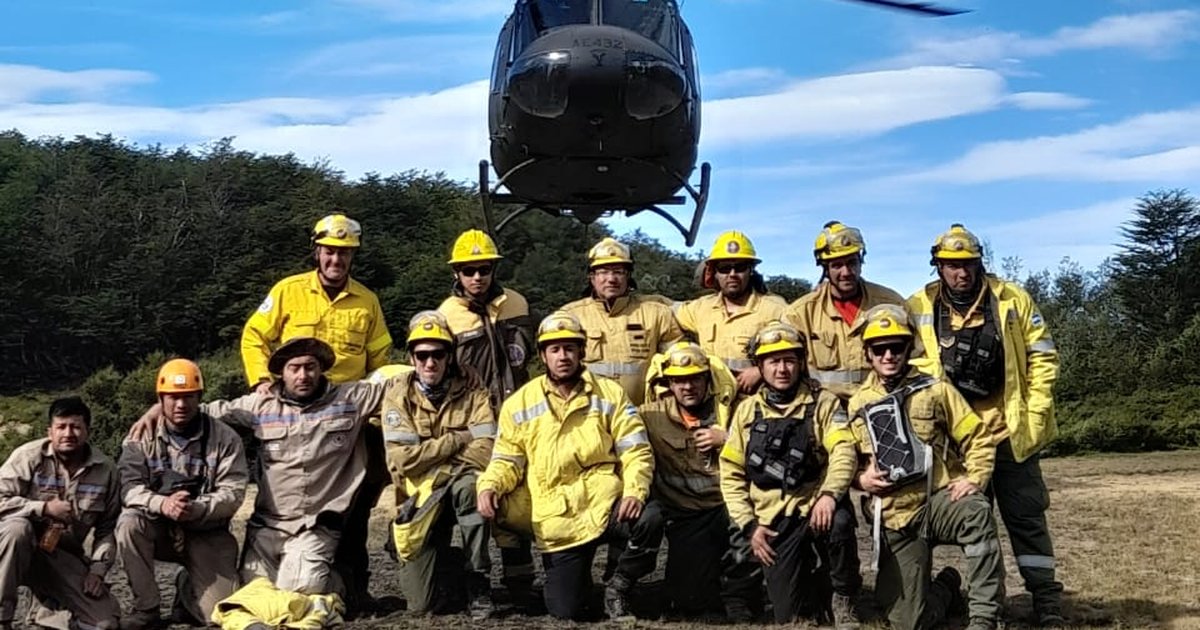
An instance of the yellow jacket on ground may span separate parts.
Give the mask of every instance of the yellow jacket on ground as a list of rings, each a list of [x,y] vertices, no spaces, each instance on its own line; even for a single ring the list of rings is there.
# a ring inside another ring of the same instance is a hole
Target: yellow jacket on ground
[[[286,278],[277,283],[245,324],[241,341],[241,352],[247,378],[251,386],[271,378],[268,368],[268,360],[274,349],[283,342],[296,337],[315,337],[328,343],[336,353],[336,363],[325,375],[334,383],[364,379],[370,371],[386,364],[393,344],[377,296],[363,285],[351,278],[342,292],[330,301],[315,270]]]
[[[806,340],[809,375],[821,384],[822,389],[828,390],[847,401],[872,370],[865,357],[862,339],[856,332],[865,322],[865,313],[878,304],[904,304],[904,297],[889,288],[863,280],[862,285],[862,300],[854,322],[846,322],[834,305],[830,282],[825,281],[812,291],[793,302],[786,311],[784,321],[795,327]]]
[[[998,439],[1009,438],[1016,461],[1024,461],[1047,446],[1057,435],[1052,389],[1059,371],[1059,359],[1056,347],[1040,313],[1029,294],[1016,284],[988,275],[985,290],[990,291],[995,298],[993,305],[998,309],[996,322],[1004,349],[1004,380],[1002,414],[1003,427],[992,427]],[[935,323],[935,313],[942,283],[934,281],[908,299],[908,304],[933,372],[942,375],[939,343]]]
[[[737,313],[727,314],[721,294],[710,294],[682,303],[675,312],[680,328],[696,338],[697,343],[707,354],[719,357],[729,369],[738,372],[753,366],[746,356],[746,346],[761,326],[768,322],[781,319],[788,305],[784,299],[776,295],[752,292],[745,307]]]
[[[345,607],[339,596],[334,594],[307,595],[275,588],[267,578],[260,577],[254,579],[232,595],[218,603],[212,614],[211,621],[225,630],[244,630],[254,624],[263,624],[269,628],[293,630],[317,630],[342,625]]]
[[[985,488],[990,479],[995,457],[995,449],[989,429],[952,385],[939,379],[934,384],[914,392],[905,399],[904,408],[913,432],[933,451],[933,467],[931,471],[934,491],[944,488],[953,480],[964,476],[981,488]],[[909,524],[927,500],[926,480],[922,479],[901,486],[881,497],[882,516],[887,529],[898,530]],[[872,442],[861,411],[865,407],[885,397],[888,393],[879,377],[873,373],[850,400],[849,407],[851,426],[859,451],[865,454],[873,454]],[[902,387],[919,376],[915,369],[900,386]]]
[[[631,401],[639,405],[643,398],[645,377],[651,356],[683,338],[683,334],[668,305],[656,298],[634,294],[617,298],[610,309],[604,300],[588,297],[565,305],[562,310],[578,318],[587,335],[584,363],[591,373],[618,381]]]
[[[537,377],[506,400],[499,413],[499,429],[490,463],[477,483],[478,491],[492,490],[503,497],[525,480],[532,499],[532,525],[536,541],[543,551],[560,551],[592,541],[604,533],[614,502],[625,496],[646,501],[654,469],[654,458],[642,420],[622,388],[611,380],[596,377],[584,370],[579,387],[565,400],[544,376]]]
[[[529,380],[527,365],[535,351],[532,332],[533,326],[526,299],[519,293],[510,289],[505,289],[486,304],[486,318],[472,305],[472,301],[456,288],[456,293],[443,301],[437,310],[444,315],[456,342],[456,353],[459,363],[475,370],[483,380],[490,393],[493,406],[498,409],[500,403]]]
[[[720,455],[721,490],[732,521],[744,529],[751,521],[769,527],[778,516],[806,516],[821,495],[827,493],[838,499],[848,490],[857,466],[857,456],[842,401],[829,392],[820,389],[815,397],[807,385],[801,385],[795,398],[781,411],[766,402],[767,388],[762,388],[756,395],[742,400],[736,407],[728,440]],[[804,418],[807,406],[816,406],[812,424],[815,454],[825,459],[821,478],[804,485],[794,491],[783,492],[779,489],[763,489],[751,483],[746,474],[746,451],[750,428],[760,410],[764,419]]]

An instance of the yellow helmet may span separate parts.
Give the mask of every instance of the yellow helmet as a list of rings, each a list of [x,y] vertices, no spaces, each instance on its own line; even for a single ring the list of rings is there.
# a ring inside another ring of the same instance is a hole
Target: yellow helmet
[[[326,216],[318,221],[313,229],[312,241],[316,245],[323,245],[335,247],[354,248],[360,247],[361,227],[358,222],[340,213]]]
[[[444,315],[437,311],[428,310],[417,313],[410,321],[409,330],[406,345],[410,348],[418,342],[427,341],[435,341],[454,346],[454,336],[450,333],[449,325]]]
[[[586,335],[582,326],[577,318],[563,311],[558,311],[544,318],[538,327],[537,338],[537,343],[539,347],[551,342],[561,340],[575,340],[581,342],[586,342]]]
[[[707,373],[710,372],[709,359],[699,345],[690,342],[682,341],[674,344],[667,350],[663,365],[662,375],[668,377],[681,377]]]
[[[805,350],[805,345],[797,329],[779,320],[766,323],[761,327],[752,339],[747,350],[748,356],[752,359],[759,358],[766,355],[787,350],[798,350],[802,354]]]
[[[714,262],[720,260],[748,260],[756,263],[761,262],[751,241],[745,234],[739,231],[728,231],[719,235],[715,241],[706,262]]]
[[[961,224],[951,224],[949,231],[938,236],[934,244],[931,248],[931,265],[936,265],[938,260],[960,260],[981,259],[983,255],[982,247],[977,237],[969,231]]]
[[[499,253],[494,240],[486,233],[480,230],[473,229],[464,232],[458,236],[454,243],[448,264],[455,265],[476,262],[484,262],[498,260],[504,258]]]
[[[865,255],[865,241],[859,229],[846,226],[839,221],[831,221],[825,225],[814,241],[814,255],[818,265],[825,261],[831,260],[857,254],[861,257]]]
[[[908,323],[908,318],[904,309],[898,305],[892,304],[881,304],[869,309],[865,315],[866,324],[862,334],[863,341],[868,342],[876,339],[896,337],[902,337],[913,338],[913,332]]]
[[[199,366],[190,360],[180,358],[170,360],[163,364],[158,373],[156,384],[156,393],[160,394],[167,393],[196,393],[204,391],[203,380]]]
[[[594,268],[599,266],[615,264],[633,264],[629,247],[610,237],[606,237],[591,248],[588,254],[589,268]]]

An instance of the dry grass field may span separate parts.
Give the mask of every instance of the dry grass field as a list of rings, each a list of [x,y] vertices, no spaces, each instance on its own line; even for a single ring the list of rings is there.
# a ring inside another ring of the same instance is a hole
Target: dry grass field
[[[1182,452],[1094,456],[1045,460],[1043,468],[1052,498],[1050,519],[1056,544],[1060,579],[1066,584],[1065,612],[1073,627],[1124,628],[1200,628],[1200,514],[1200,452]],[[395,565],[381,550],[391,503],[387,495],[373,516],[371,547],[376,596],[394,593]],[[466,616],[456,615],[434,618],[420,618],[398,612],[380,618],[351,622],[354,628],[476,628]],[[1030,606],[1005,539],[1009,599],[1006,621],[1008,628],[1026,628]],[[597,627],[597,624],[568,624],[541,617],[508,616],[483,625],[498,628]],[[869,544],[867,528],[860,526],[860,548],[866,585],[865,603],[870,610],[874,576],[869,569]],[[639,621],[637,627],[679,630],[718,627],[698,623]],[[940,548],[935,557],[935,565],[953,564],[962,569],[961,554],[957,548]],[[111,575],[115,591],[124,598],[127,594],[122,575]],[[643,605],[653,605],[655,583],[647,585]],[[865,625],[868,629],[887,627],[877,619]],[[169,591],[170,573],[164,571],[162,582]],[[241,517],[249,513],[249,501]]]

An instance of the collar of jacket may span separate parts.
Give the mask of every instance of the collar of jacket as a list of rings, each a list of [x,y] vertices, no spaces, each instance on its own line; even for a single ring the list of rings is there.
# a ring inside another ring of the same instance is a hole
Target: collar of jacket
[[[751,289],[750,295],[744,307],[734,315],[748,314],[756,312],[762,300],[764,294]],[[710,295],[713,299],[709,307],[713,310],[721,311],[722,313],[726,312],[724,296],[719,292]]]
[[[827,279],[822,281],[816,290],[818,294],[821,307],[826,316],[832,319],[842,320],[842,316],[834,304],[831,282]],[[846,322],[852,331],[865,322],[865,314],[874,304],[870,302],[870,294],[868,283],[860,277],[859,282],[859,308],[858,315],[854,322]]]
[[[767,399],[768,387],[764,385],[756,395],[755,400],[756,404],[765,409],[787,416],[792,415],[795,410],[803,405],[815,403],[816,399],[814,393],[807,383],[802,380],[799,385],[795,396],[782,410],[769,403]]]
[[[458,372],[452,373],[448,371],[444,378],[448,382],[445,396],[440,405],[436,408],[420,389],[419,377],[415,371],[403,375],[401,384],[409,399],[426,410],[435,413],[448,404],[469,393],[468,380]]]
[[[489,306],[497,304],[505,297],[505,293],[504,288],[494,279],[485,296],[485,301],[482,303]],[[475,302],[471,297],[467,295],[460,281],[456,278],[453,283],[452,290],[452,295],[462,300],[467,304]]]
[[[876,372],[872,370],[862,384],[861,389],[876,394],[881,398],[891,393],[887,389],[883,381]],[[908,370],[899,382],[898,387],[902,387],[912,381],[923,376],[922,372],[916,367],[910,365]]]
[[[352,277],[348,277],[345,287],[341,290],[335,300],[342,295],[363,295],[366,289]],[[311,292],[316,293],[326,294],[324,286],[321,284],[318,271],[314,269],[308,275],[308,287]]]
[[[293,407],[298,407],[304,410],[327,404],[333,400],[337,391],[340,386],[329,381],[328,377],[321,375],[322,383],[318,386],[324,389],[320,393],[305,401],[296,400],[286,395],[284,389],[284,384],[281,378],[271,385],[271,396],[283,404]]]

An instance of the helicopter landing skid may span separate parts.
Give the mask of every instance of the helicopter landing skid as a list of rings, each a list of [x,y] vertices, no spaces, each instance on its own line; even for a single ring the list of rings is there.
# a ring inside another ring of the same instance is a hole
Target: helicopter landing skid
[[[534,157],[510,169],[492,186],[490,182],[490,163],[486,160],[480,160],[478,186],[487,232],[495,237],[514,219],[533,209],[538,209],[554,216],[570,216],[584,223],[590,223],[603,216],[609,216],[615,212],[623,212],[629,217],[645,210],[658,215],[673,225],[684,238],[686,247],[694,246],[708,201],[711,176],[711,165],[706,162],[701,165],[699,187],[694,187],[678,173],[668,172],[680,185],[696,205],[689,225],[685,227],[677,218],[660,207],[664,205],[684,205],[688,198],[680,195],[660,200],[652,204],[642,204],[634,207],[620,206],[613,207],[535,202],[515,195],[497,192],[510,175],[536,162]],[[520,207],[505,216],[497,223],[495,219],[495,208],[496,204],[516,204]],[[657,165],[647,162],[648,167],[662,168]]]

